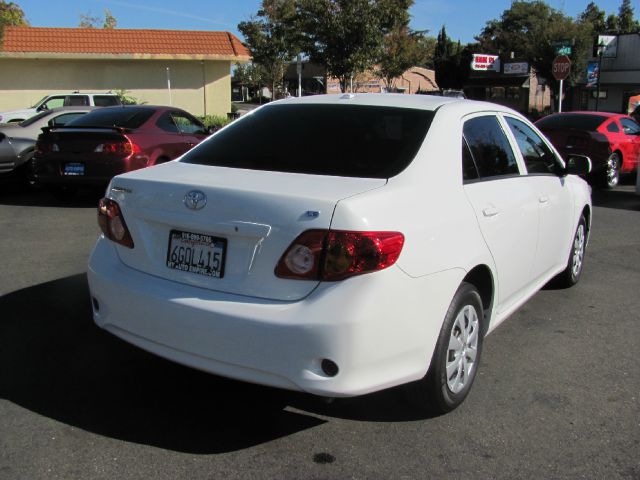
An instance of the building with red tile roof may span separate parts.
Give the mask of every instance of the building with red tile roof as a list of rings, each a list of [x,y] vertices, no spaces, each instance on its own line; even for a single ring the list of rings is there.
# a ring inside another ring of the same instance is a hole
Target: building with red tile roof
[[[71,91],[97,91],[126,90],[128,95],[150,104],[171,104],[185,109],[197,115],[227,113],[230,108],[230,72],[232,63],[249,61],[250,53],[239,39],[229,32],[130,29],[6,27],[0,48],[0,110],[27,107],[46,94]]]

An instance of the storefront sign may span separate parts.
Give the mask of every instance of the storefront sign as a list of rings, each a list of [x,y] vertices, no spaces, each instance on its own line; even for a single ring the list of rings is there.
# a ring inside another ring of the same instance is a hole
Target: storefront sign
[[[474,54],[471,65],[471,70],[482,71],[493,71],[500,72],[500,61],[498,55]]]
[[[601,51],[604,58],[611,58],[617,56],[617,36],[605,35],[598,35],[598,55]]]
[[[520,62],[516,63],[504,63],[504,74],[513,74],[515,75],[520,74],[520,75],[529,73],[529,66],[527,62]]]
[[[587,67],[587,74],[586,87],[594,88],[598,85],[599,71],[599,66],[597,61],[589,61]]]

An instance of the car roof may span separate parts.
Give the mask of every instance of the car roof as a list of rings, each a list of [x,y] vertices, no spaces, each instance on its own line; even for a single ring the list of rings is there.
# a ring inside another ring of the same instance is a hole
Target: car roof
[[[621,116],[625,116],[625,115],[617,113],[597,111],[572,111],[568,112],[564,112],[551,114],[554,116],[578,115],[585,115],[600,116],[608,118]]]
[[[517,114],[514,110],[495,103],[477,101],[450,97],[427,95],[414,95],[390,93],[345,93],[341,94],[318,95],[302,97],[293,97],[272,102],[265,105],[267,107],[271,105],[300,104],[344,104],[368,106],[393,107],[417,109],[434,111],[442,107],[453,107],[463,113],[471,113],[481,111],[487,111]]]

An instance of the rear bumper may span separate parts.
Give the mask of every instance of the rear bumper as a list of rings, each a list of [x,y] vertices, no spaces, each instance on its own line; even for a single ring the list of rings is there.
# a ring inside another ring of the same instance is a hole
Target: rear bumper
[[[452,270],[417,279],[408,276],[397,267],[335,283],[322,284],[304,300],[293,302],[274,301],[217,292],[176,283],[133,270],[120,262],[113,243],[101,237],[92,253],[88,271],[89,284],[94,303],[94,321],[102,328],[141,348],[176,362],[215,374],[250,382],[326,396],[350,396],[364,394],[421,378],[426,373],[449,301],[465,272]],[[331,378],[321,370],[322,359],[330,359],[338,365],[339,373]]]

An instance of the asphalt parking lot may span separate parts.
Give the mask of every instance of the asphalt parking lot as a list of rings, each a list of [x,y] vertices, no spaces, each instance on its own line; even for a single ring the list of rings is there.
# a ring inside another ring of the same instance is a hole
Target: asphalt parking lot
[[[594,192],[593,229],[581,283],[571,290],[542,290],[487,339],[478,378],[466,402],[454,413],[428,419],[407,405],[401,388],[329,404],[302,394],[277,391],[223,379],[175,365],[136,349],[97,328],[92,322],[85,271],[88,256],[98,233],[94,210],[99,193],[83,193],[72,200],[58,201],[43,192],[0,191],[0,479],[252,479],[412,479],[419,478],[526,479],[640,479],[640,199],[627,184],[609,192]]]

